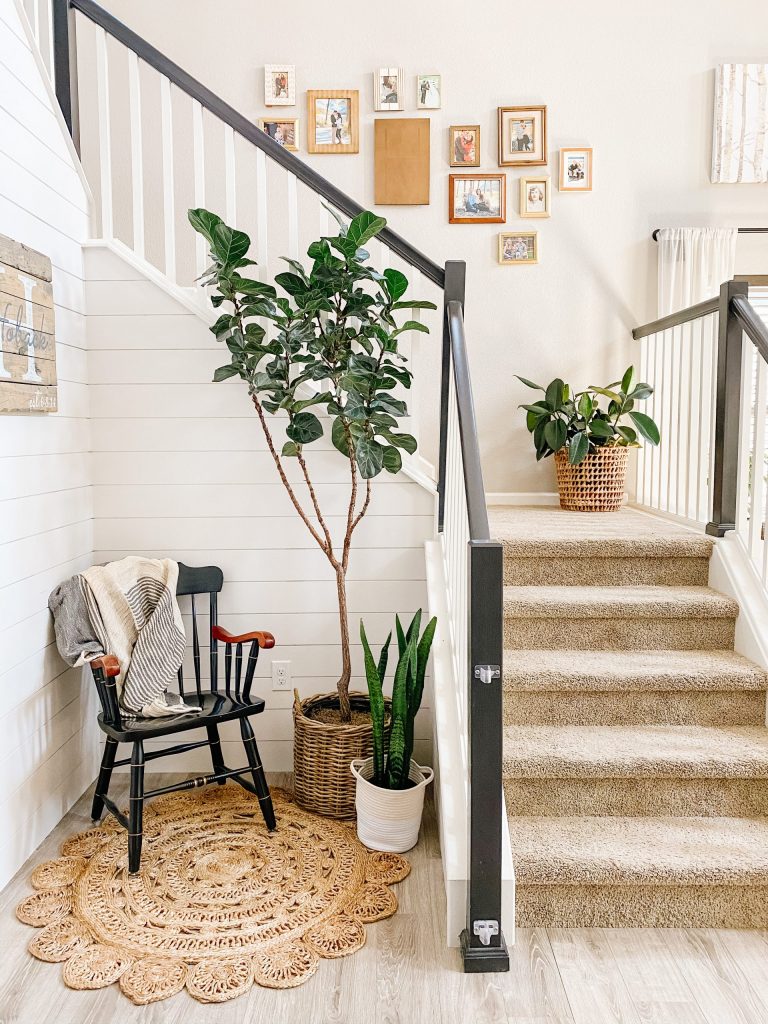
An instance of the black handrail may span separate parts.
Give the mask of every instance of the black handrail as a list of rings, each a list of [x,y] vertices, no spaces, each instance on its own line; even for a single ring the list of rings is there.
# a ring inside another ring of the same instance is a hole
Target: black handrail
[[[712,298],[663,317],[636,328],[632,330],[632,335],[635,340],[640,340],[645,337],[668,330],[718,311],[720,298],[716,296]]]
[[[747,296],[743,294],[737,294],[731,298],[731,308],[743,329],[754,345],[764,361],[768,362],[768,328],[765,322],[748,300]]]
[[[105,31],[192,98],[323,198],[332,206],[350,218],[364,212],[364,208],[298,157],[281,146],[257,126],[136,33],[92,0],[54,0],[54,6],[77,10]],[[385,228],[377,237],[386,246],[439,287],[444,287],[444,269],[391,229]],[[54,28],[58,28],[59,35],[55,42],[58,66],[69,59],[67,19],[59,13],[54,19]],[[71,101],[69,74],[56,73],[57,95],[63,110]]]

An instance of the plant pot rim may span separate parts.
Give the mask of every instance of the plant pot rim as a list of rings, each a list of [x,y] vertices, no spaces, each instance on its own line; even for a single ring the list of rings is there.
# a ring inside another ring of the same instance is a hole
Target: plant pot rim
[[[326,732],[330,731],[366,735],[372,731],[372,723],[370,719],[363,723],[324,722],[314,718],[307,714],[307,708],[317,709],[326,708],[339,709],[339,696],[337,691],[313,695],[302,700],[295,690],[293,710],[294,721],[301,719],[302,727]],[[370,700],[368,694],[360,691],[350,691],[349,698],[353,710],[364,711],[370,711]],[[385,697],[385,705],[389,707],[390,699]]]
[[[357,758],[350,763],[350,771],[357,781],[363,783],[366,787],[379,793],[398,794],[411,794],[420,789],[424,788],[434,780],[434,769],[430,766],[422,766],[411,757],[409,765],[409,777],[415,767],[421,776],[421,781],[415,782],[412,787],[405,789],[393,789],[376,785],[361,774],[364,767],[372,766],[373,757]]]
[[[628,445],[609,444],[600,446],[594,451],[590,451],[579,464],[571,467],[577,470],[581,464],[588,459],[592,459],[605,452],[614,455],[628,454],[631,448],[635,448],[639,450],[642,446],[638,445]],[[568,446],[566,445],[553,454],[555,459],[568,460]]]

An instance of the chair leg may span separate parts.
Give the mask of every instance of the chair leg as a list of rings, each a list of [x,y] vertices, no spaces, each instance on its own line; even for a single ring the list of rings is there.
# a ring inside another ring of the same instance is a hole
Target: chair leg
[[[143,742],[139,740],[134,742],[131,763],[131,771],[129,813],[128,848],[129,871],[130,875],[138,872],[140,864],[143,834],[144,771],[145,761],[144,755]]]
[[[211,724],[206,726],[209,746],[211,754],[213,770],[216,775],[225,770],[220,738],[217,724]],[[219,785],[225,785],[227,779],[223,779],[218,782]]]
[[[103,797],[108,795],[108,791],[117,750],[119,744],[112,738],[107,736],[98,779],[95,790],[92,806],[91,818],[96,822],[100,821],[104,807]]]
[[[261,762],[254,734],[250,723],[247,717],[241,717],[240,722],[241,734],[263,816],[269,832],[274,831],[276,827],[276,821],[272,801]]]

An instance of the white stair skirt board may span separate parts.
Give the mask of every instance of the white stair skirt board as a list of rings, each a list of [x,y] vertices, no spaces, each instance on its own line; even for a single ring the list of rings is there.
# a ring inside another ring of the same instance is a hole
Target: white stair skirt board
[[[425,543],[429,616],[437,616],[438,626],[432,652],[434,745],[435,793],[447,906],[446,923],[446,943],[451,946],[458,946],[460,933],[466,926],[468,870],[468,797],[466,755],[461,740],[463,734],[457,701],[457,685],[467,685],[455,679],[450,641],[447,631],[450,623],[442,544],[442,538]],[[508,947],[515,942],[515,884],[506,811],[502,819],[502,931]]]

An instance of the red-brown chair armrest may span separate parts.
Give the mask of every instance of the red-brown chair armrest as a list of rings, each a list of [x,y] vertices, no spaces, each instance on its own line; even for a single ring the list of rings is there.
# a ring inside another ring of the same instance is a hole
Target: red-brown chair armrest
[[[211,632],[212,639],[228,644],[244,643],[248,641],[257,640],[260,648],[267,649],[272,649],[275,645],[275,639],[271,633],[264,631],[254,631],[239,635],[232,635],[227,630],[217,625],[212,627]]]
[[[91,660],[89,664],[93,670],[100,668],[108,678],[120,675],[120,663],[116,656],[112,655],[104,655],[104,656]]]

